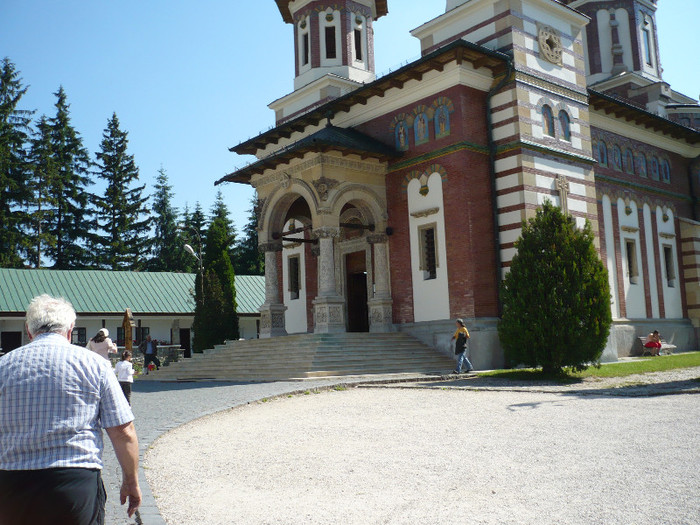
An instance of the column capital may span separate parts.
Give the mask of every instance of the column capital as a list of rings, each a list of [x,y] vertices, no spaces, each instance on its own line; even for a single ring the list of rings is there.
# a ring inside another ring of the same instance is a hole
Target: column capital
[[[266,243],[262,243],[258,245],[258,249],[260,253],[273,252],[281,252],[283,249],[282,240],[278,241],[274,241]]]
[[[381,233],[379,234],[375,234],[367,235],[366,238],[367,242],[371,244],[377,244],[384,243],[388,242],[388,237],[385,233]]]
[[[323,238],[334,238],[338,237],[340,233],[340,229],[336,227],[320,227],[313,230],[313,236],[320,239]]]

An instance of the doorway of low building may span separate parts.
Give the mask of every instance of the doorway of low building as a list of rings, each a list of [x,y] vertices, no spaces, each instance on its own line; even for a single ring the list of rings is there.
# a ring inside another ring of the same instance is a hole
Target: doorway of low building
[[[366,256],[364,251],[358,251],[346,255],[346,296],[347,298],[348,332],[369,332],[368,304]]]
[[[191,347],[190,343],[191,339],[190,329],[183,329],[179,329],[180,345],[184,350],[184,358],[191,358]]]
[[[6,353],[22,346],[22,331],[4,331],[0,333],[0,347],[4,353]]]

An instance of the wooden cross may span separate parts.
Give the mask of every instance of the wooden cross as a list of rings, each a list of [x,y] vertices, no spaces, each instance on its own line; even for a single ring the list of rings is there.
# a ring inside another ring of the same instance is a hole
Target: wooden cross
[[[556,183],[556,187],[559,193],[560,199],[560,205],[561,209],[564,214],[568,214],[568,194],[570,190],[570,186],[569,183],[564,175],[558,175]]]

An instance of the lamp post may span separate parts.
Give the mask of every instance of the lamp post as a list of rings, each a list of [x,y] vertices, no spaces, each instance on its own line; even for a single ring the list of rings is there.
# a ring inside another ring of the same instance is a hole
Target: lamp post
[[[200,301],[204,304],[204,268],[203,263],[202,242],[200,233],[193,227],[188,228],[197,235],[198,243],[198,252],[196,252],[190,244],[185,244],[184,249],[198,260],[199,264],[199,269],[201,278],[200,283]],[[180,227],[181,231],[185,228]]]

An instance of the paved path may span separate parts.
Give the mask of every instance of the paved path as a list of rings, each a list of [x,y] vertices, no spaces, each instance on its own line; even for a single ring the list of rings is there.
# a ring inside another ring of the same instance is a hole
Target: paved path
[[[157,437],[170,430],[199,417],[242,405],[265,398],[279,396],[289,393],[329,387],[341,383],[361,383],[373,380],[394,384],[398,387],[452,389],[507,390],[525,390],[535,393],[539,392],[582,393],[605,395],[653,396],[681,392],[697,392],[700,385],[697,380],[700,375],[700,368],[696,368],[628,378],[600,381],[588,381],[578,385],[563,385],[550,384],[534,385],[530,382],[522,384],[470,377],[450,378],[427,378],[423,376],[403,376],[332,378],[315,380],[267,383],[221,383],[217,382],[183,383],[135,382],[132,399],[142,456]],[[105,468],[103,474],[108,496],[106,523],[113,525],[165,525],[146,480],[142,465],[140,475],[144,499],[141,509],[134,518],[128,519],[118,500],[120,477],[119,467],[110,445],[105,446]]]
[[[369,378],[353,377],[267,383],[200,382],[184,383],[152,382],[134,382],[132,396],[132,405],[136,420],[135,424],[140,442],[141,457],[157,437],[170,430],[199,417],[269,397],[305,390],[326,387],[342,382],[362,382]],[[106,512],[106,523],[110,525],[165,525],[146,480],[141,462],[139,477],[144,498],[141,508],[133,518],[127,518],[125,510],[119,503],[119,489],[121,481],[121,473],[111,445],[108,441],[105,445],[103,477],[108,496]]]

